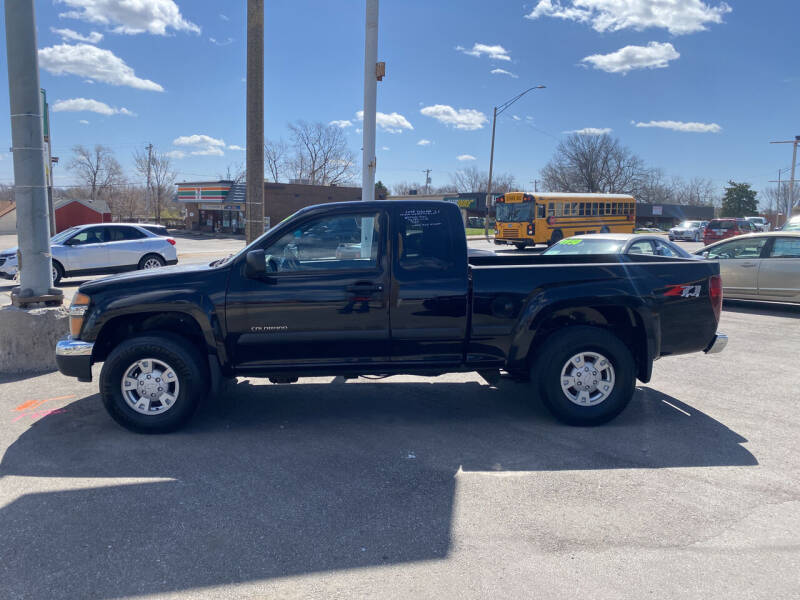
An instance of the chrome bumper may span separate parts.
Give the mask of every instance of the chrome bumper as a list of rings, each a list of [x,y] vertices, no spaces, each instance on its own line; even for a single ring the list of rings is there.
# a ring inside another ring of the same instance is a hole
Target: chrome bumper
[[[90,342],[87,342],[70,338],[66,338],[58,341],[56,348],[56,356],[91,356],[92,354],[94,344]]]
[[[728,340],[728,336],[724,334],[717,333],[714,338],[714,339],[704,352],[708,354],[715,354],[723,351],[727,344]]]

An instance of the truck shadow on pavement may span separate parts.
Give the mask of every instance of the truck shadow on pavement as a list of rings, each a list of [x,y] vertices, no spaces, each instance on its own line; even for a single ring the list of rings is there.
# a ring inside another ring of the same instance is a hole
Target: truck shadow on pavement
[[[756,458],[741,445],[746,440],[708,415],[650,388],[640,388],[629,408],[615,421],[598,428],[571,428],[558,424],[536,403],[526,403],[527,386],[501,381],[496,388],[470,383],[373,383],[265,385],[238,384],[225,397],[206,402],[186,430],[166,436],[141,436],[122,430],[108,418],[97,395],[82,398],[33,424],[8,449],[0,464],[0,476],[86,478],[75,489],[24,494],[0,510],[2,597],[108,598],[139,594],[154,594],[325,571],[444,559],[450,550],[453,508],[460,471],[525,471],[736,466],[757,465]],[[161,481],[93,481],[89,478],[165,478]]]

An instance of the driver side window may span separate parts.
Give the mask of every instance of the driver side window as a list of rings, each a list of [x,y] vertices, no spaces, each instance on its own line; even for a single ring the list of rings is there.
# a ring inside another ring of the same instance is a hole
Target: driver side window
[[[760,238],[749,238],[727,242],[713,248],[708,251],[708,258],[713,259],[756,259],[761,257],[762,250],[767,240],[764,236]]]
[[[380,213],[369,212],[364,214],[334,215],[313,219],[295,227],[265,249],[269,270],[280,273],[316,270],[336,270],[373,269],[377,267],[380,242],[381,224]]]
[[[69,245],[74,246],[78,246],[101,243],[105,241],[103,234],[103,228],[95,227],[83,230],[70,238]]]

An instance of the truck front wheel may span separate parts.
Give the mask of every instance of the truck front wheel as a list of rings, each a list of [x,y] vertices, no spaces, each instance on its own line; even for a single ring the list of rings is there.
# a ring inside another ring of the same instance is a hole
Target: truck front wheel
[[[635,392],[635,362],[630,352],[623,342],[607,330],[585,326],[574,326],[552,334],[537,351],[531,374],[532,380],[538,386],[545,405],[556,418],[570,425],[598,425],[611,420],[624,410]]]
[[[141,433],[164,433],[176,430],[187,422],[208,391],[208,374],[201,356],[190,344],[178,336],[158,334],[135,337],[122,343],[114,349],[105,361],[100,377],[100,389],[103,402],[110,416],[118,423],[129,430]]]

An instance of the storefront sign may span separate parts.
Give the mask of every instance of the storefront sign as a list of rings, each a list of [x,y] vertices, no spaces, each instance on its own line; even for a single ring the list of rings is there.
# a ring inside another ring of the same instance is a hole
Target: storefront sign
[[[652,215],[655,216],[661,216],[663,213],[663,207],[654,205],[652,208]]]

